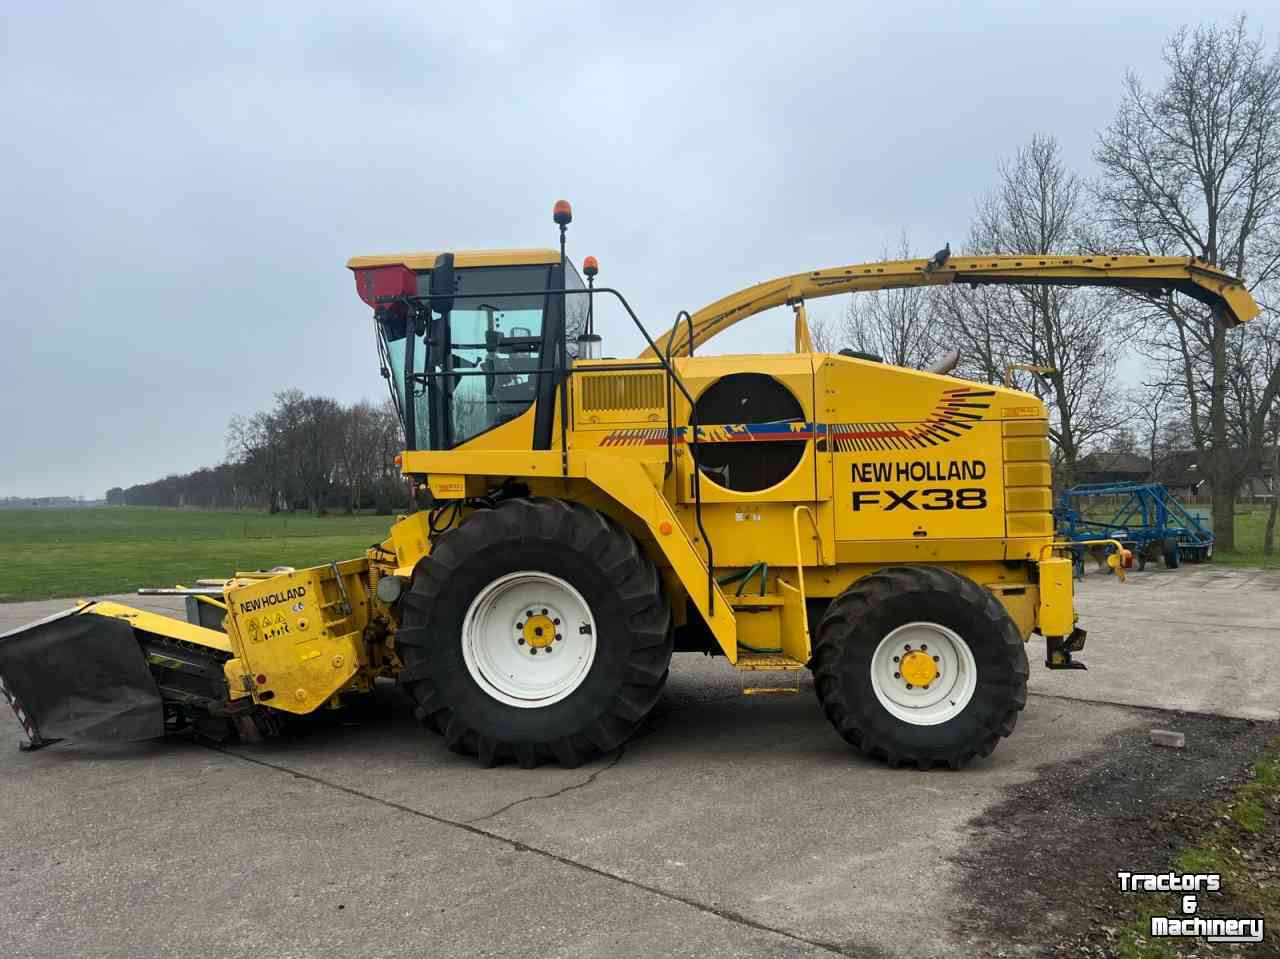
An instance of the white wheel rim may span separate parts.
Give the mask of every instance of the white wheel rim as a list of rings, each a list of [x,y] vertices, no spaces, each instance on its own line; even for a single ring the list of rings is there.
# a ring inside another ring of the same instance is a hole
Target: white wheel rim
[[[894,629],[881,640],[873,655],[870,669],[873,689],[880,704],[894,717],[912,725],[927,726],[945,723],[961,713],[973,697],[977,681],[976,661],[967,643],[955,632],[939,623],[913,622]],[[901,673],[903,658],[914,654],[915,658],[926,656],[936,672],[935,678],[927,684],[910,683]]]
[[[586,602],[575,588],[555,575],[534,571],[520,571],[502,576],[486,586],[470,604],[462,625],[462,647],[465,665],[473,679],[489,696],[505,704],[525,708],[543,707],[560,701],[577,689],[591,669],[596,650],[596,625]]]

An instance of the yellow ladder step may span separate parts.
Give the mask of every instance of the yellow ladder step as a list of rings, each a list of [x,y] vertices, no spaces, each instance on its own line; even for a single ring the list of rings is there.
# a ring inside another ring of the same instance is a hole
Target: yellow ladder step
[[[806,668],[804,663],[784,654],[778,653],[758,653],[741,651],[735,667],[740,671],[793,671],[797,672]]]
[[[800,692],[798,683],[793,687],[749,687],[743,686],[742,691],[742,695],[786,694],[795,694]]]

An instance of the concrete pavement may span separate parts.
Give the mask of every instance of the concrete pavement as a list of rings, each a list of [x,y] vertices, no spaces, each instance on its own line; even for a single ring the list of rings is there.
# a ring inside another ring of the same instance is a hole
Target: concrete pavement
[[[1088,673],[1032,669],[1030,688],[1033,693],[1253,719],[1274,719],[1280,716],[1280,669],[1273,668],[1280,655],[1280,571],[1222,567],[1211,563],[1170,570],[1153,563],[1144,571],[1131,573],[1124,584],[1090,569],[1079,589],[1077,608],[1090,637],[1080,658],[1089,666]],[[1034,637],[1027,651],[1034,663],[1044,661],[1044,642]]]
[[[738,676],[720,660],[678,654],[665,695],[640,735],[619,752],[578,770],[479,769],[418,728],[392,689],[381,689],[365,707],[326,719],[290,738],[220,750],[176,740],[111,749],[61,745],[30,755],[0,747],[0,870],[8,908],[0,911],[0,937],[12,955],[299,955],[929,956],[987,951],[961,921],[977,820],[1057,763],[1104,763],[1104,741],[1142,744],[1155,718],[1133,704],[1274,719],[1280,711],[1280,678],[1255,665],[1274,650],[1280,574],[1206,567],[1136,573],[1124,587],[1100,575],[1085,579],[1080,606],[1090,633],[1085,672],[1049,672],[1036,665],[1044,650],[1031,648],[1033,694],[1015,732],[990,758],[958,773],[887,769],[851,753],[823,718],[806,677],[800,696],[740,697]],[[0,631],[67,604],[0,605]],[[1189,764],[1212,746],[1192,733],[1186,751],[1160,750],[1157,762]],[[178,601],[147,597],[150,608],[179,609]],[[12,718],[2,718],[0,740],[19,731]]]

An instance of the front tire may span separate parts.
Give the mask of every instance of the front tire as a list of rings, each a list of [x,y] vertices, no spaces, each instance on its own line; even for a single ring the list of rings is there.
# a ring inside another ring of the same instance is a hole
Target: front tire
[[[456,752],[477,756],[485,766],[513,760],[528,768],[552,759],[569,768],[623,744],[656,703],[666,678],[672,651],[670,612],[655,568],[631,535],[601,514],[582,505],[546,498],[504,500],[495,509],[476,511],[456,529],[440,537],[416,567],[410,589],[402,599],[402,624],[396,635],[397,654],[405,665],[398,680],[417,705],[415,714]]]
[[[819,626],[812,664],[817,695],[826,715],[843,738],[864,753],[896,766],[908,763],[924,770],[940,764],[959,769],[977,756],[989,756],[1000,738],[1011,734],[1025,702],[1029,668],[1023,640],[1008,613],[993,594],[967,578],[941,568],[904,566],[885,568],[853,584],[834,601]]]

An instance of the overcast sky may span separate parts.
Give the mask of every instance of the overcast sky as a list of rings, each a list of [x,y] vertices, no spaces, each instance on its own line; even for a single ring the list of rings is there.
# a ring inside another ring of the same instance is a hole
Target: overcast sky
[[[1159,80],[1162,39],[1213,10],[1202,3],[814,4],[513,3],[46,3],[6,5],[0,16],[0,261],[4,279],[0,309],[0,495],[103,495],[104,490],[220,462],[229,417],[269,406],[273,391],[293,387],[347,401],[383,397],[368,314],[343,263],[349,255],[410,249],[554,246],[553,201],[573,201],[570,256],[598,255],[604,282],[621,288],[653,330],[731,290],[782,274],[876,258],[904,232],[919,253],[964,240],[977,196],[992,187],[995,164],[1041,130],[1058,136],[1066,158],[1087,176],[1096,130],[1115,114],[1126,67]],[[789,349],[791,318],[775,311],[726,334],[718,349]],[[608,355],[636,353],[639,338],[622,328],[605,330]],[[845,306],[837,299],[810,304],[812,314],[836,316]],[[1272,42],[1275,28],[1256,7],[1252,20]]]

